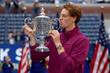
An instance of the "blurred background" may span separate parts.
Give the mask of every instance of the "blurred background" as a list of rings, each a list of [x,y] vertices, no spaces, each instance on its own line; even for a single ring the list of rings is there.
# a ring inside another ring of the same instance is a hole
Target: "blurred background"
[[[61,10],[61,8],[65,3],[70,2],[74,4],[78,4],[81,5],[82,9],[82,13],[83,13],[79,23],[78,24],[81,30],[84,34],[90,38],[90,46],[88,56],[85,62],[85,73],[89,73],[90,71],[90,65],[94,54],[96,41],[98,40],[100,33],[101,30],[100,31],[100,26],[103,25],[103,29],[102,27],[101,29],[106,30],[103,32],[106,33],[101,36],[104,37],[107,41],[107,46],[109,53],[108,51],[109,57],[108,55],[109,66],[110,68],[110,59],[109,61],[110,55],[110,0],[0,0],[0,73],[2,73],[3,70],[2,69],[4,58],[6,56],[10,56],[11,61],[13,64],[13,73],[17,73],[19,62],[21,58],[22,53],[22,49],[24,45],[23,44],[25,40],[26,39],[24,34],[22,28],[23,27],[25,18],[30,17],[30,18],[34,18],[34,17],[39,15],[41,7],[44,7],[46,15],[50,17],[51,18],[56,19],[54,18],[59,18],[59,14]],[[54,24],[54,28],[60,31],[59,21],[58,23],[57,19]],[[109,71],[108,73],[110,73]]]

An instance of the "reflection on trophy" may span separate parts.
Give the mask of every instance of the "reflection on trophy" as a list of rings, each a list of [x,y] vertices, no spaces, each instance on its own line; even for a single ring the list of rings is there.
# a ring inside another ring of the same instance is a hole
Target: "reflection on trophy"
[[[41,52],[48,52],[49,51],[48,46],[47,48],[44,44],[46,35],[47,37],[48,35],[49,30],[53,29],[52,28],[52,22],[50,18],[51,17],[46,16],[44,12],[44,8],[42,8],[41,11],[40,16],[36,16],[32,21],[33,22],[31,23],[35,25],[37,30],[36,34],[37,40],[39,44],[39,45],[36,49],[36,51]]]

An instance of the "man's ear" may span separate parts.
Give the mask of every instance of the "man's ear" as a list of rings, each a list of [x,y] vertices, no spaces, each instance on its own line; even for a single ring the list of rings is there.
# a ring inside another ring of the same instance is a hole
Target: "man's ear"
[[[77,18],[75,15],[73,18],[73,22],[75,22]]]

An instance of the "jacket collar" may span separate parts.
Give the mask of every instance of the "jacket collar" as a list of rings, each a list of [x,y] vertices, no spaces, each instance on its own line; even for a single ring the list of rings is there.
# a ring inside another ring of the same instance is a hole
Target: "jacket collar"
[[[64,36],[68,39],[73,36],[74,36],[80,31],[77,25],[76,27],[71,30],[72,31],[67,31],[63,30],[63,32]]]

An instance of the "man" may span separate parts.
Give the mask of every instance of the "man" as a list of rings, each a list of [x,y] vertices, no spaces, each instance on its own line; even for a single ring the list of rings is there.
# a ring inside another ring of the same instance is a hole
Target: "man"
[[[3,73],[13,73],[14,67],[9,56],[5,56],[4,59],[3,66],[2,64],[2,69]]]
[[[32,13],[33,17],[38,16],[40,12],[40,5],[38,0],[34,0],[36,1],[33,3]]]
[[[50,30],[49,32],[49,36],[50,36],[47,42],[46,41],[46,45],[50,50],[50,52],[49,52],[42,53],[35,51],[35,49],[38,45],[35,39],[35,28],[31,29],[30,27],[26,25],[24,26],[25,32],[30,38],[30,44],[31,54],[32,60],[36,62],[43,58],[48,56],[49,55],[48,72],[49,73],[85,73],[83,72],[84,70],[84,62],[88,53],[89,43],[89,42],[88,38],[81,33],[78,27],[77,23],[79,22],[81,15],[81,9],[80,7],[69,3],[69,4],[64,5],[61,11],[60,17],[59,19],[61,26],[63,29],[64,30],[60,33],[56,30]]]
[[[12,7],[13,3],[12,0],[5,0],[5,11],[6,13],[10,13],[12,11]]]
[[[15,38],[14,31],[13,33],[12,31],[8,33],[8,40],[9,44],[15,44]]]

